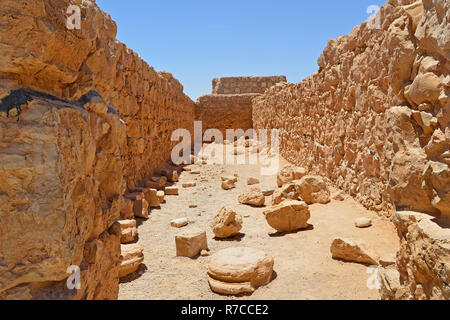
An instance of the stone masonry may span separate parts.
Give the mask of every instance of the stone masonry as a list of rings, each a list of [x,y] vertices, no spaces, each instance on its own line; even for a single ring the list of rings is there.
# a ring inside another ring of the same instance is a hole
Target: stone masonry
[[[241,129],[245,131],[249,129],[253,128],[252,113],[252,102],[254,98],[259,96],[272,86],[278,83],[286,83],[286,76],[269,76],[267,77],[239,77],[217,78],[212,80],[212,94],[201,96],[197,101],[196,106],[195,119],[203,121],[203,131],[210,129],[216,129],[220,130],[226,140],[226,129]]]

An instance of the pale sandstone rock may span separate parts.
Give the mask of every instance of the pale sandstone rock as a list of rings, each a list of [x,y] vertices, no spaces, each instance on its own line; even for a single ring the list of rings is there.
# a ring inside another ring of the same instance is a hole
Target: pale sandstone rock
[[[295,182],[295,188],[300,198],[308,204],[312,204],[317,203],[326,204],[330,202],[330,192],[327,185],[325,181],[322,177],[318,176],[305,176],[300,180]]]
[[[210,255],[209,251],[205,250],[202,250],[200,254],[200,256],[205,257],[210,256]]]
[[[278,172],[277,179],[277,183],[278,187],[282,187],[284,184],[292,182],[294,180],[294,176],[293,167],[290,165],[288,165],[284,167]]]
[[[170,223],[172,227],[180,228],[185,226],[189,224],[189,222],[188,218],[179,218],[171,221]]]
[[[297,200],[299,199],[299,195],[297,191],[294,183],[289,183],[284,185],[280,188],[276,190],[275,190],[272,196],[272,205],[276,205],[279,204],[285,200]]]
[[[449,249],[450,230],[446,227],[445,223],[440,223],[444,226],[437,225],[433,216],[421,213],[409,211],[397,211],[392,218],[400,236],[401,244],[397,257],[395,266],[391,266],[389,273],[383,273],[383,283],[381,293],[383,299],[428,299],[439,300],[450,299],[450,294],[448,290],[448,281],[450,278],[449,256],[450,248]],[[420,285],[427,282],[427,286],[431,290],[420,290]]]
[[[233,182],[234,183],[236,183],[238,181],[238,177],[234,175],[232,176],[222,176],[221,179],[223,181],[225,181],[229,180]]]
[[[265,198],[261,191],[260,187],[254,186],[255,187],[250,187],[243,191],[238,197],[238,199],[239,203],[259,207],[264,206],[265,202]]]
[[[237,295],[243,293],[253,293],[258,287],[266,285],[271,281],[273,271],[274,261],[272,257],[260,250],[249,248],[236,247],[222,250],[216,253],[210,257],[207,271],[209,284],[214,292],[222,294]]]
[[[144,199],[140,200],[138,200],[134,201],[133,209],[134,215],[134,216],[139,218],[148,219],[149,217],[149,210],[148,212],[149,207],[148,202]]]
[[[238,214],[232,210],[222,207],[217,214],[211,224],[211,227],[213,232],[217,238],[228,238],[237,235],[242,228],[242,217]]]
[[[161,190],[159,190],[156,195],[160,203],[164,203],[165,201],[165,191]]]
[[[274,194],[275,190],[276,189],[263,189],[262,192],[264,196],[270,196]]]
[[[359,228],[366,228],[371,226],[372,224],[372,220],[370,218],[364,217],[360,217],[355,220],[355,226]]]
[[[252,177],[248,177],[247,180],[247,185],[252,185],[259,184],[260,182],[260,180],[256,178]]]
[[[223,180],[221,184],[221,188],[224,190],[230,190],[236,187],[235,185],[235,181],[233,180]]]
[[[266,220],[270,226],[279,232],[291,232],[306,228],[309,226],[307,222],[310,218],[310,212],[308,206],[305,202],[297,201],[290,201],[286,200],[280,204],[272,207],[268,209],[263,212],[265,216]]]
[[[176,249],[176,256],[182,256],[192,258],[196,256],[203,250],[207,250],[208,248],[207,243],[206,232],[196,229],[192,229],[180,234],[175,237]]]
[[[125,245],[121,245],[121,257],[120,255],[121,262],[119,272],[119,277],[122,278],[138,270],[139,267],[144,260],[144,256],[143,252],[144,248],[138,244],[127,244]]]
[[[340,238],[336,238],[333,242],[330,249],[332,254],[333,259],[338,259],[350,262],[354,262],[369,265],[378,265],[378,258],[375,253],[371,252],[366,244],[362,242],[349,239]]]
[[[172,187],[166,187],[164,190],[165,194],[168,195],[179,195],[179,191],[178,187],[174,186],[170,186]]]
[[[121,238],[121,243],[127,243],[135,241],[138,233],[136,226],[136,220],[132,219],[128,220],[119,220],[118,222],[120,226]]]
[[[182,185],[183,188],[189,188],[194,187],[196,186],[196,182],[195,181],[191,181],[189,182],[183,182]]]

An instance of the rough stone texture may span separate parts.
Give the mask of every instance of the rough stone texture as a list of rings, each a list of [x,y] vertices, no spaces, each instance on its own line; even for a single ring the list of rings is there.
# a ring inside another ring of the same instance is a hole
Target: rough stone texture
[[[119,220],[118,222],[120,226],[121,233],[121,237],[120,239],[123,244],[135,241],[138,233],[136,226],[136,220],[132,219],[128,220]]]
[[[268,76],[266,77],[233,77],[217,78],[213,79],[212,84],[212,93],[219,95],[239,94],[250,93],[259,93],[261,94],[265,92],[265,90],[278,83],[283,82],[287,82],[286,76]]]
[[[222,207],[217,214],[211,223],[211,227],[214,234],[218,238],[228,238],[237,235],[242,228],[242,217],[234,211],[226,208]]]
[[[308,227],[308,221],[311,216],[309,210],[308,206],[305,202],[299,201],[284,201],[280,204],[272,207],[264,211],[265,217],[269,225],[279,232],[291,232],[306,228]]]
[[[308,204],[312,204],[317,203],[326,204],[330,202],[330,192],[327,185],[325,181],[322,177],[318,176],[304,176],[303,178],[295,182],[295,189],[298,194],[300,198]]]
[[[450,25],[449,21],[450,2],[445,0],[425,0],[421,1],[403,0],[387,2],[380,10],[381,28],[369,28],[366,22],[352,30],[350,35],[331,40],[318,60],[319,71],[298,84],[277,84],[253,100],[253,120],[255,129],[264,128],[280,128],[280,154],[293,164],[302,166],[311,174],[325,175],[338,187],[370,209],[391,214],[395,206],[437,215],[449,216],[449,189],[448,177],[450,128],[448,115],[450,110],[449,88]]]
[[[265,202],[265,198],[261,191],[260,187],[258,186],[254,186],[248,188],[242,193],[238,196],[238,199],[239,203],[259,207],[264,206]]]
[[[355,220],[355,226],[359,228],[366,228],[371,226],[372,224],[372,220],[370,218],[364,217],[360,217]]]
[[[378,265],[379,258],[376,253],[372,252],[365,243],[356,240],[340,238],[336,238],[333,242],[330,249],[333,259],[338,259],[350,262],[354,262],[359,263],[370,265]]]
[[[401,241],[401,246],[397,255],[396,268],[392,268],[387,270],[383,270],[382,275],[383,279],[381,293],[383,299],[450,299],[450,230],[448,225],[439,225],[428,215],[415,212],[403,211],[405,212],[396,212],[393,216],[393,220],[397,228]]]
[[[278,187],[282,187],[282,186],[295,180],[298,180],[302,178],[306,175],[306,171],[304,168],[292,166],[293,165],[287,165],[282,168],[278,173],[277,178],[277,183]]]
[[[223,139],[227,139],[226,130],[230,129],[234,130],[241,129],[245,131],[249,129],[253,128],[252,113],[252,99],[259,95],[250,93],[248,94],[224,95],[206,95],[199,97],[196,104],[195,115],[196,120],[202,121],[202,128],[203,132],[209,129],[219,129],[223,136]]]
[[[202,250],[208,250],[206,232],[196,229],[191,229],[175,237],[176,251],[176,255],[186,257],[192,258],[198,255]]]
[[[0,218],[1,222],[0,247],[0,293],[18,286],[30,293],[29,298],[40,296],[40,292],[52,292],[40,283],[45,283],[54,289],[54,294],[61,293],[61,297],[74,298],[88,297],[92,299],[116,298],[118,293],[118,271],[120,248],[120,234],[114,235],[110,229],[115,221],[120,218],[124,202],[122,150],[125,141],[125,128],[116,115],[110,113],[100,116],[86,111],[73,103],[37,96],[23,109],[19,122],[14,118],[0,119]],[[64,286],[58,287],[70,275],[65,272],[70,265],[81,266],[83,279],[82,288],[75,294],[65,296]]]
[[[121,261],[119,273],[120,278],[124,277],[136,271],[144,260],[143,252],[144,248],[138,244],[128,244],[126,245],[121,245]]]
[[[236,295],[244,293],[253,293],[259,287],[268,284],[271,280],[273,271],[274,261],[272,257],[260,250],[250,248],[236,247],[222,250],[210,257],[207,273],[210,286],[214,292],[222,294]]]
[[[272,195],[272,205],[277,205],[287,199],[292,200],[298,200],[299,198],[299,194],[296,190],[295,184],[293,183],[289,183],[278,189],[276,189]]]
[[[166,162],[175,143],[169,140],[173,129],[184,127],[192,131],[195,104],[183,93],[183,86],[168,73],[157,73],[126,46],[115,39],[116,26],[109,16],[100,10],[94,1],[3,0],[0,10],[0,43],[2,54],[0,65],[0,96],[2,103],[0,111],[0,217],[2,224],[0,239],[0,297],[16,294],[26,298],[116,299],[118,292],[120,234],[111,230],[114,221],[120,218],[130,218],[130,200],[124,201],[122,195]],[[68,293],[65,289],[66,270],[69,265],[81,266],[82,289]],[[65,12],[69,4],[80,5],[83,18],[81,30],[67,30]],[[47,94],[29,97],[18,94],[20,88],[29,88]],[[22,113],[17,121],[20,105],[10,105],[17,98],[21,98]]]

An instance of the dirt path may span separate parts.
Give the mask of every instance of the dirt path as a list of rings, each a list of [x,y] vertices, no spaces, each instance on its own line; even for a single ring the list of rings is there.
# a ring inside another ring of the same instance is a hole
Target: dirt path
[[[333,260],[330,253],[330,245],[335,237],[340,236],[363,240],[378,251],[383,257],[396,254],[398,243],[397,235],[392,223],[365,209],[351,198],[341,202],[333,200],[329,205],[310,205],[311,217],[309,222],[313,227],[307,230],[281,236],[273,235],[274,231],[267,223],[262,212],[265,208],[254,208],[239,204],[237,200],[238,195],[247,187],[246,182],[248,176],[259,177],[259,167],[248,165],[231,166],[225,165],[199,165],[200,175],[194,175],[189,172],[183,172],[180,178],[180,196],[166,196],[166,203],[159,209],[152,209],[150,219],[146,221],[139,221],[139,242],[144,248],[145,261],[138,272],[122,280],[120,286],[119,299],[292,299],[379,299],[378,291],[368,289],[366,284],[369,276],[366,266]],[[269,285],[259,288],[252,296],[230,297],[214,294],[209,287],[206,275],[206,263],[209,257],[200,257],[192,259],[175,256],[175,235],[183,231],[170,226],[170,221],[184,216],[192,220],[192,225],[207,231],[208,244],[212,254],[217,251],[231,246],[245,246],[263,249],[274,257],[276,277]],[[223,204],[244,216],[242,235],[230,241],[216,241],[208,225]],[[233,175],[235,172],[240,176],[235,189],[229,191],[221,190],[221,175]],[[372,217],[373,227],[366,229],[357,229],[354,225],[354,219],[363,216]],[[261,184],[263,188],[276,188],[276,176],[261,177]],[[197,187],[187,189],[181,188],[181,181],[197,181]],[[270,197],[266,197],[266,205],[270,205]],[[188,208],[192,204],[196,204],[198,208]]]

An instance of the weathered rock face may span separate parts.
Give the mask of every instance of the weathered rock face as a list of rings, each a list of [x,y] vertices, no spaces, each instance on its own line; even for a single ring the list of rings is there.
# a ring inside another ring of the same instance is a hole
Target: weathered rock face
[[[0,39],[2,50],[0,66],[0,172],[0,218],[2,225],[0,240],[0,298],[20,297],[29,299],[34,298],[113,299],[117,297],[120,259],[120,233],[113,226],[116,219],[131,219],[134,201],[123,199],[124,191],[132,189],[166,161],[175,142],[169,141],[172,129],[185,128],[192,131],[195,104],[184,94],[181,84],[168,73],[157,73],[133,52],[115,39],[116,27],[110,17],[99,9],[94,1],[84,0],[38,1],[4,0],[0,9]],[[80,5],[83,19],[80,30],[67,30],[65,11],[70,4]],[[81,289],[77,291],[66,290],[65,280],[69,275],[66,271],[70,265],[81,266]],[[34,90],[23,91],[22,87]]]
[[[212,290],[221,294],[236,295],[244,293],[253,293],[259,287],[268,284],[271,280],[274,263],[273,257],[260,250],[250,248],[236,247],[222,250],[211,256],[208,265],[208,280]]]
[[[308,206],[305,202],[299,201],[286,200],[280,204],[272,207],[264,211],[265,217],[269,225],[279,232],[291,232],[306,228],[308,227],[308,223],[307,223],[310,218],[310,212]]]
[[[242,217],[234,211],[226,208],[222,207],[217,214],[211,223],[211,227],[213,232],[217,238],[228,238],[237,235],[242,228]]]
[[[261,94],[265,92],[265,90],[278,83],[286,83],[287,81],[286,76],[267,76],[265,77],[233,77],[217,78],[213,79],[212,84],[212,93],[219,95],[239,94],[252,93],[257,93]]]
[[[442,227],[433,221],[429,215],[413,212],[404,211],[406,212],[396,212],[392,218],[397,228],[401,241],[401,247],[397,255],[396,268],[390,268],[382,271],[382,277],[383,279],[381,293],[383,299],[450,299],[450,289],[448,284],[450,283],[450,228],[444,226]]]
[[[262,192],[261,191],[260,187],[256,186],[255,186],[245,189],[238,197],[239,204],[240,203],[258,207],[264,206],[265,202],[265,198]]]
[[[223,139],[227,139],[226,132],[227,129],[234,130],[241,129],[245,131],[253,127],[252,114],[252,99],[259,95],[257,94],[250,94],[222,95],[205,95],[198,98],[195,113],[195,119],[201,121],[202,121],[202,128],[203,132],[209,129],[217,129],[223,134]]]
[[[380,10],[380,28],[370,28],[366,22],[357,27],[347,36],[330,41],[318,61],[319,71],[299,84],[277,84],[253,100],[253,120],[255,129],[264,128],[280,128],[280,153],[291,162],[304,167],[311,174],[325,175],[338,187],[356,198],[369,209],[390,213],[395,206],[449,217],[448,177],[450,129],[449,124],[449,84],[450,28],[448,13],[450,9],[450,3],[445,0],[427,0],[419,1],[405,0],[400,1],[388,1]]]
[[[330,192],[327,185],[325,181],[322,177],[318,176],[304,176],[303,178],[295,182],[295,189],[300,198],[308,204],[312,204],[317,203],[326,204],[330,202]]]
[[[369,265],[379,265],[379,258],[376,253],[372,252],[368,246],[363,242],[351,239],[336,238],[331,245],[330,250],[334,259],[338,259],[350,262],[354,262]]]

